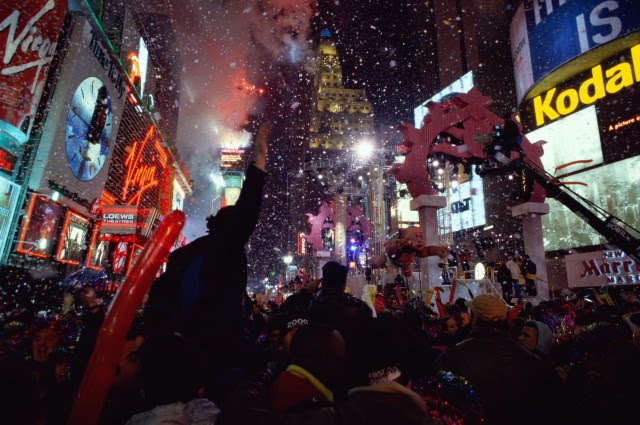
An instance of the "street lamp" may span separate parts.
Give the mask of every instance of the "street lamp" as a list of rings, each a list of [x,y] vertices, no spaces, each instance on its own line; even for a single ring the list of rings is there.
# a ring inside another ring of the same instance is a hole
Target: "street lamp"
[[[370,158],[373,154],[375,150],[375,146],[371,141],[367,140],[363,140],[355,146],[355,152],[357,157],[362,160],[366,160]]]

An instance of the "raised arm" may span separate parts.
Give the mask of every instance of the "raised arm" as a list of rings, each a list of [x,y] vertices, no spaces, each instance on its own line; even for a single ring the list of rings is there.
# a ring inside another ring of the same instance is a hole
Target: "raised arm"
[[[235,220],[233,228],[238,242],[245,244],[253,232],[257,223],[260,213],[264,186],[266,174],[266,165],[268,146],[268,141],[271,129],[269,123],[263,123],[258,130],[256,138],[256,157],[252,164],[248,167],[245,180],[239,197],[237,202],[234,216]]]
[[[256,157],[253,163],[257,168],[264,172],[266,171],[266,163],[268,148],[268,139],[270,134],[271,128],[269,123],[263,123],[260,127],[257,133],[256,140],[256,146],[257,148]]]

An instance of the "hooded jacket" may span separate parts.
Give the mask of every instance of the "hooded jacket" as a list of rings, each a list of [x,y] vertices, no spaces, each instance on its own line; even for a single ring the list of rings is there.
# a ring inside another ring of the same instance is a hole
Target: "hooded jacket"
[[[553,339],[553,335],[551,329],[545,324],[541,322],[533,320],[525,322],[525,326],[529,325],[530,326],[532,325],[536,327],[537,331],[537,338],[536,351],[540,353],[544,356],[549,356],[552,347]]]

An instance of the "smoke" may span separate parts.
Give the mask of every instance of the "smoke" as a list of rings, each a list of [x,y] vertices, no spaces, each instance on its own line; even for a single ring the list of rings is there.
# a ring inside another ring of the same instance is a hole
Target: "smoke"
[[[195,194],[185,206],[188,219],[185,234],[190,240],[203,234],[205,230],[204,218],[212,212],[212,200],[220,194],[209,176],[217,168],[216,159],[220,147],[246,147],[250,142],[250,135],[242,129],[249,115],[260,112],[261,95],[248,87],[261,88],[279,63],[303,64],[310,47],[308,39],[311,20],[314,15],[314,0],[188,0],[172,3],[164,3],[173,19],[178,37],[178,48],[182,61],[182,81],[178,130],[178,148],[189,169],[195,184]],[[159,2],[153,2],[156,13]],[[270,94],[267,85],[265,97]]]

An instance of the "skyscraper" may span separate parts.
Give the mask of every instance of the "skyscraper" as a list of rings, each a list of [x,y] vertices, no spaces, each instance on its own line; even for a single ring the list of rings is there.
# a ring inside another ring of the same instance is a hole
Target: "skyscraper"
[[[315,70],[311,118],[309,146],[310,159],[315,160],[324,157],[335,157],[339,151],[349,149],[356,143],[373,134],[373,121],[372,106],[367,99],[366,90],[362,89],[353,89],[344,87],[342,81],[342,69],[336,46],[331,37],[331,33],[325,29],[322,33],[315,61]]]

